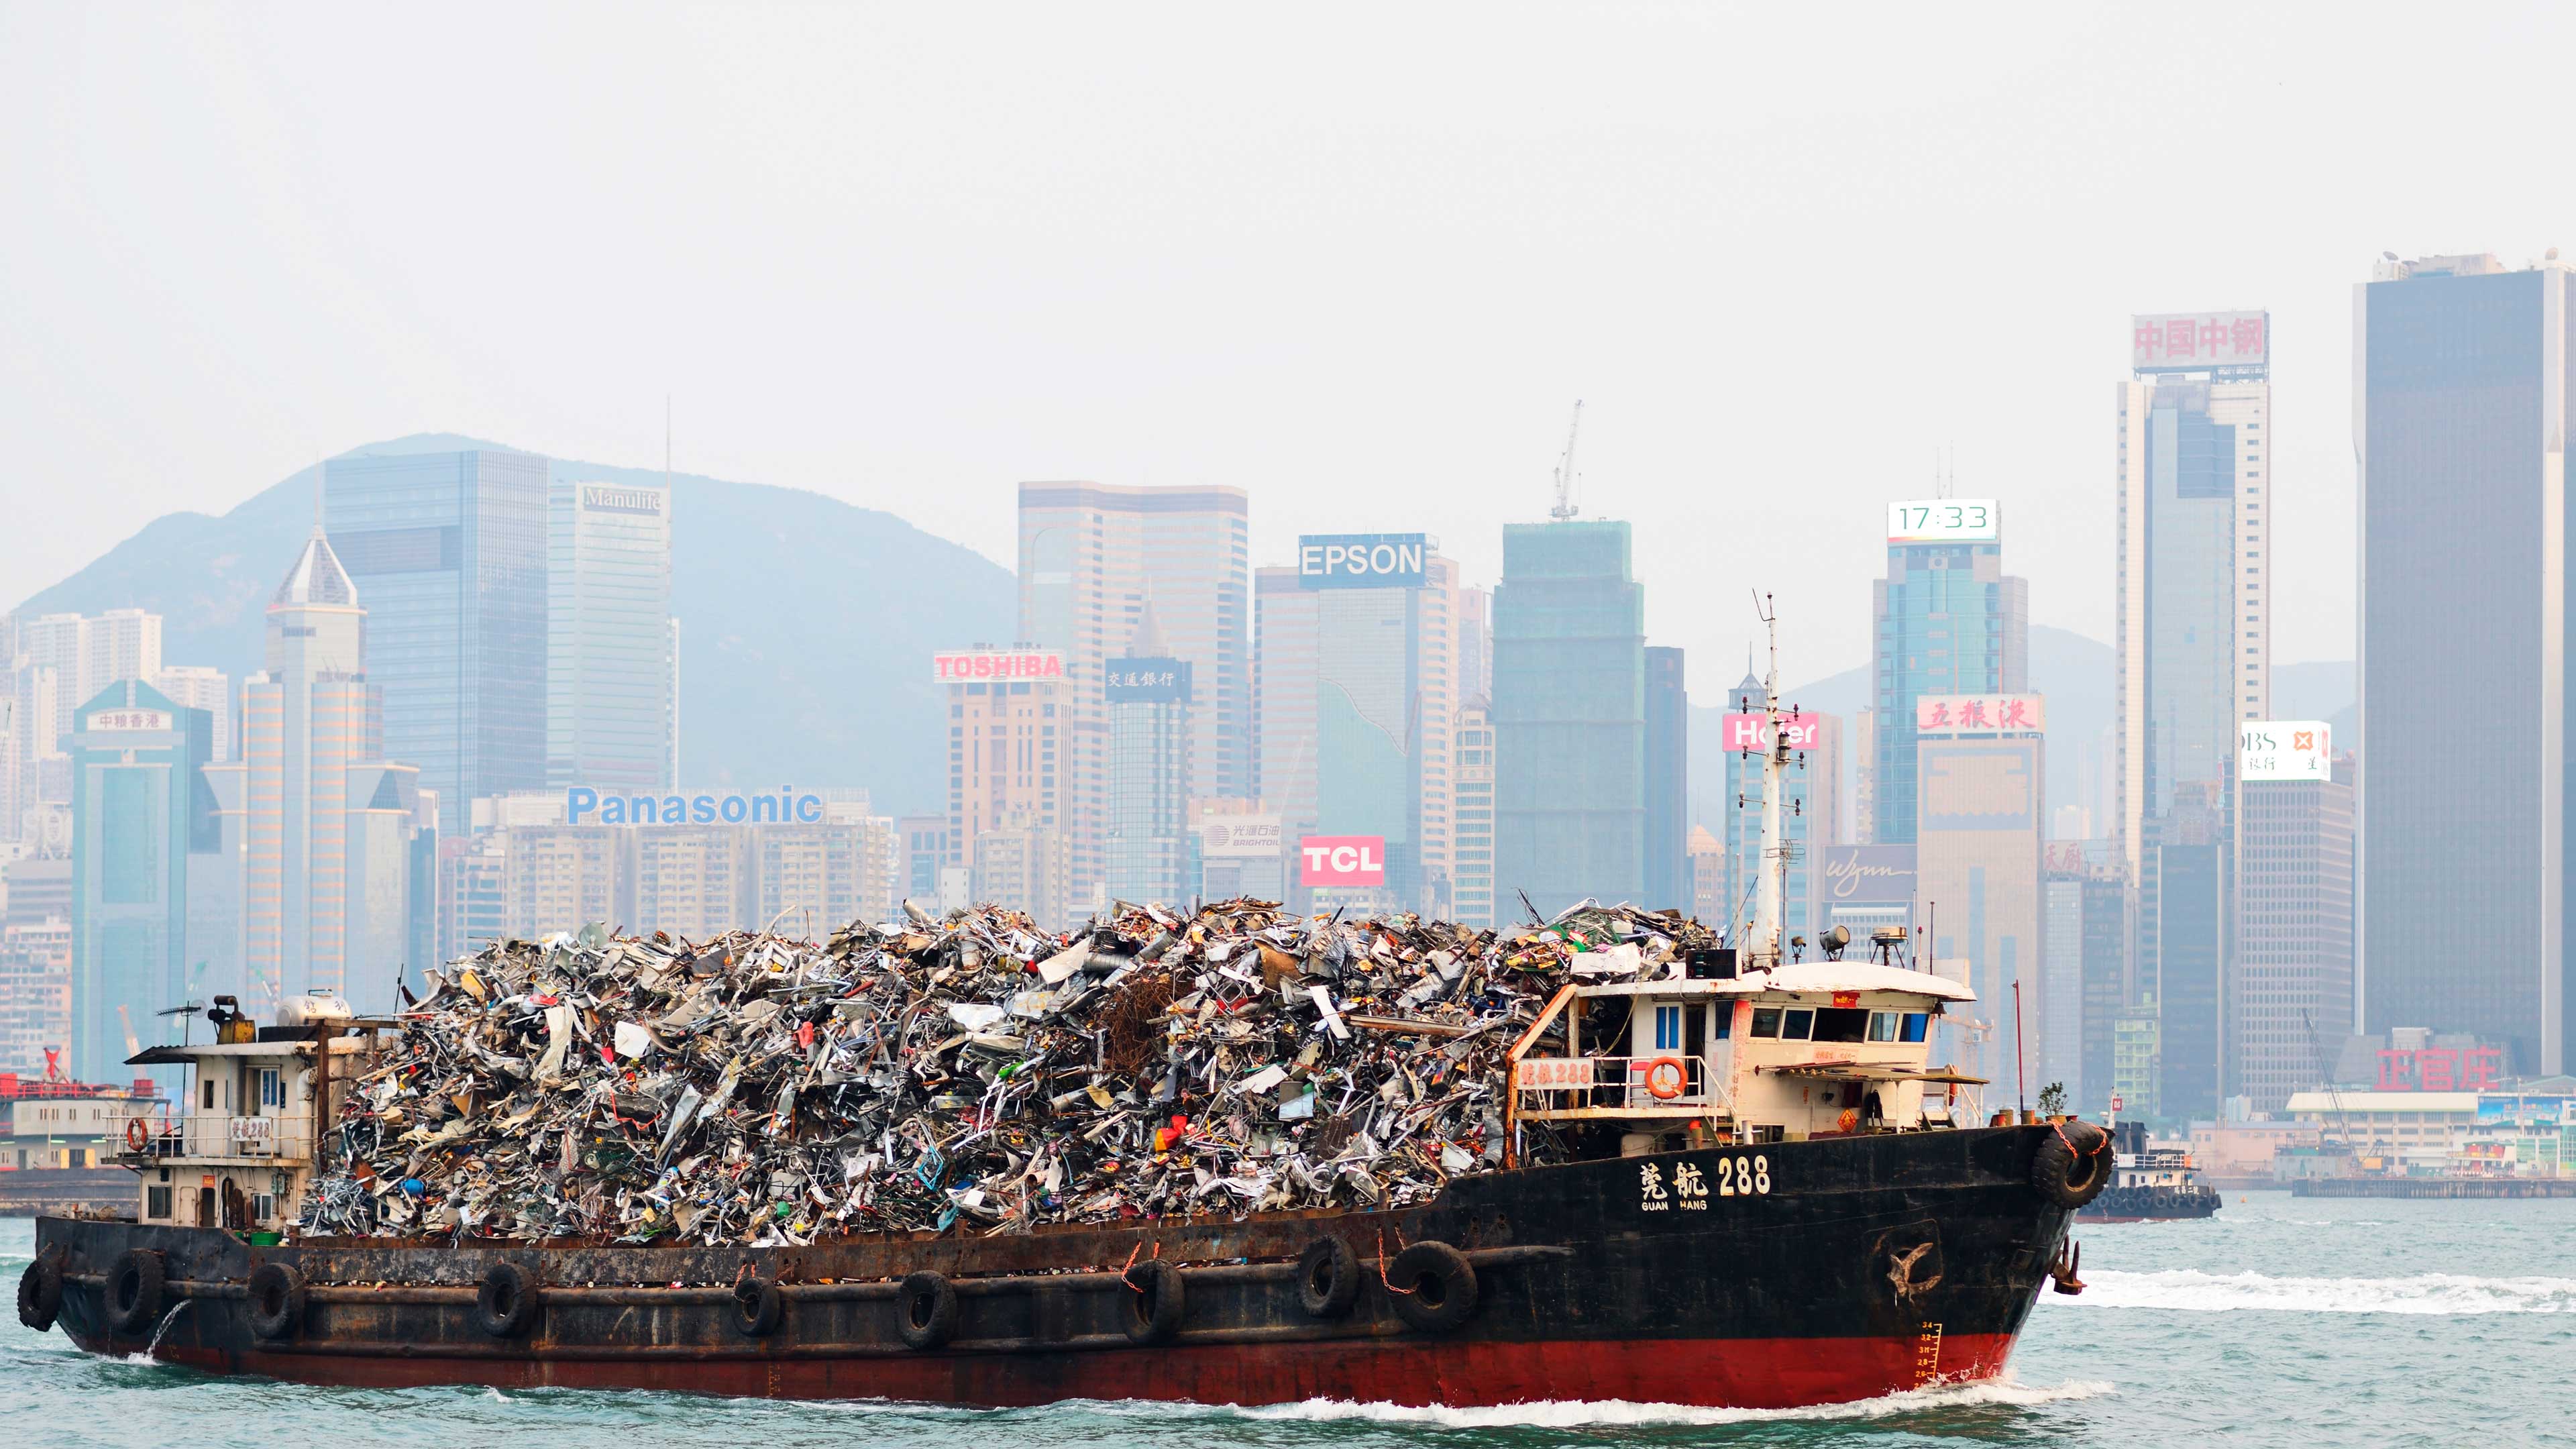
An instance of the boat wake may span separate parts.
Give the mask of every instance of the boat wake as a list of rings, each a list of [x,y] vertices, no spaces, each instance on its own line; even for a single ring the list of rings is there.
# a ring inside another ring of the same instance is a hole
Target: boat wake
[[[1857,1401],[1783,1409],[1742,1409],[1618,1401],[1550,1401],[1472,1408],[1322,1400],[1214,1411],[1260,1420],[1317,1422],[1354,1421],[1414,1424],[1446,1428],[1650,1426],[1655,1425],[1694,1426],[1769,1421],[1835,1421],[1874,1420],[1966,1407],[1998,1406],[2023,1408],[2102,1397],[2117,1392],[2110,1383],[2078,1381],[2047,1388],[2002,1380],[1932,1387]],[[1150,1409],[1167,1413],[1180,1406],[1159,1403]]]
[[[2076,1307],[2160,1309],[2205,1312],[2260,1310],[2316,1313],[2448,1315],[2576,1312],[2576,1279],[2549,1277],[2484,1277],[2431,1273],[2400,1278],[2335,1278],[2275,1276],[2253,1272],[2222,1274],[2184,1269],[2149,1272],[2096,1271],[2088,1275],[2087,1291],[2076,1299],[2043,1294],[2043,1301]]]

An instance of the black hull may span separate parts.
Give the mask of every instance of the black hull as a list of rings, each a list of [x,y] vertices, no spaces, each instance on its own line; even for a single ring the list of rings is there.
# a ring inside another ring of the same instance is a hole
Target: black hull
[[[1593,1162],[1464,1178],[1420,1209],[1047,1230],[1011,1237],[854,1238],[804,1248],[721,1249],[308,1239],[289,1247],[251,1248],[220,1232],[47,1218],[37,1242],[66,1272],[59,1324],[87,1351],[124,1354],[142,1348],[152,1329],[110,1330],[105,1278],[129,1248],[162,1253],[174,1306],[158,1356],[208,1369],[320,1383],[628,1386],[787,1397],[866,1396],[994,1406],[1119,1396],[1254,1404],[1317,1397],[1452,1405],[1595,1398],[1767,1407],[1838,1401],[2000,1374],[2070,1218],[2031,1186],[2032,1157],[2049,1128],[2004,1128],[1844,1138]],[[1422,1239],[1462,1248],[1476,1269],[1475,1311],[1447,1332],[1408,1326],[1375,1269]],[[1294,1259],[1326,1234],[1346,1243],[1363,1267],[1359,1298],[1345,1318],[1310,1319],[1299,1306]],[[1170,1341],[1138,1347],[1122,1266],[1157,1256],[1184,1268],[1184,1316]],[[959,1290],[955,1337],[937,1349],[908,1349],[898,1331],[895,1282],[923,1269],[947,1275]],[[497,1339],[476,1327],[474,1285],[497,1262],[518,1263],[542,1286],[526,1333]],[[253,1336],[245,1281],[261,1262],[293,1265],[311,1285],[302,1320],[276,1342]],[[745,1333],[731,1287],[748,1266],[783,1283],[783,1321],[765,1338]]]

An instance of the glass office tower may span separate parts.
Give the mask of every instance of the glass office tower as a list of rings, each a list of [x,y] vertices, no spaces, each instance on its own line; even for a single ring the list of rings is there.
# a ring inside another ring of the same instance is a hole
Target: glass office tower
[[[1495,832],[1497,920],[1518,918],[1523,897],[1545,916],[1585,899],[1642,902],[1645,896],[1646,746],[1643,586],[1631,575],[1631,532],[1626,521],[1583,520],[1505,526],[1503,578],[1494,595],[1491,717],[1496,735]]]
[[[549,485],[547,669],[547,776],[550,789],[585,783],[605,793],[676,789],[672,771],[675,651],[670,610],[672,529],[669,492],[661,486],[556,480]]]
[[[1871,814],[1877,843],[1902,844],[1916,841],[1918,813],[1916,699],[1934,696],[2014,694],[2027,690],[2028,593],[2026,581],[2002,573],[2000,507],[1991,499],[1929,499],[1889,505],[1887,577],[1873,583],[1875,639],[1872,750]]]

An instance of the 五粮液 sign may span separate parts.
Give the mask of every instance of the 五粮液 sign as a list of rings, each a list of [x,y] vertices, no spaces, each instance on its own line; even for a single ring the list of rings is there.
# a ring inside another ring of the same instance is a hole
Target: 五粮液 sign
[[[1300,536],[1298,552],[1298,574],[1300,588],[1418,587],[1425,582],[1426,534],[1404,534]]]
[[[1916,700],[1915,727],[1918,734],[2027,734],[2045,731],[2044,697],[2034,694],[1921,696]]]

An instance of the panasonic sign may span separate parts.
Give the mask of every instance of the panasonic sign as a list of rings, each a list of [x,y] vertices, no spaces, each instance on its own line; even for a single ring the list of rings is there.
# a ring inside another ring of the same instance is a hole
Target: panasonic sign
[[[1298,552],[1298,573],[1300,588],[1410,588],[1424,585],[1428,542],[1425,533],[1400,534],[1300,536]]]
[[[758,794],[692,795],[606,794],[587,786],[568,787],[565,797],[566,823],[575,824],[658,826],[821,823],[825,816],[820,795],[787,791]]]

